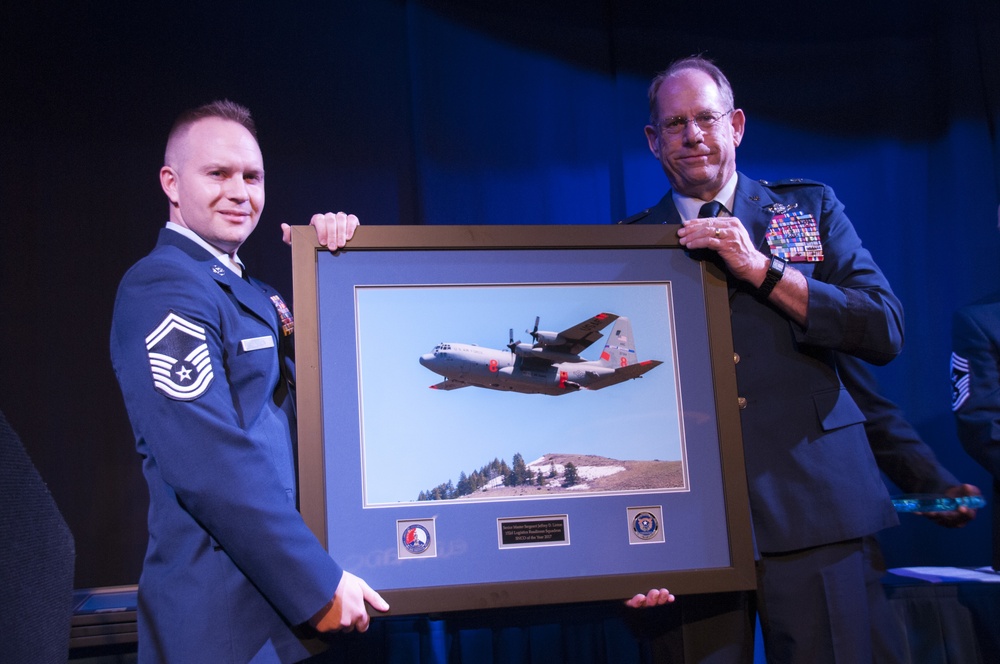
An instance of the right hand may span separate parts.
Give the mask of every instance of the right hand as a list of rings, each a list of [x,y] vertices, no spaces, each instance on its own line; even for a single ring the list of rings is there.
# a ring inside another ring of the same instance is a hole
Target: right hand
[[[962,506],[955,511],[928,513],[919,513],[941,526],[949,528],[960,528],[976,517],[976,510],[968,507]],[[982,496],[978,487],[968,484],[963,484],[950,487],[945,491],[945,496],[952,497]]]
[[[332,253],[343,247],[353,236],[360,223],[355,215],[342,212],[336,213],[316,214],[311,217],[310,225],[315,227],[319,244],[326,246]],[[291,246],[291,227],[286,223],[281,223],[283,241]]]
[[[309,623],[319,632],[355,631],[364,632],[368,629],[370,620],[365,604],[366,602],[379,611],[383,612],[389,609],[388,603],[362,579],[344,570],[342,578],[335,592],[334,598],[310,619]]]

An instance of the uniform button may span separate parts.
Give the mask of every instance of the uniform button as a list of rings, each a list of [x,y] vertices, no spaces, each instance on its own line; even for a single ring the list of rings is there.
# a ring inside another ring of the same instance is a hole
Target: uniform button
[[[734,352],[733,359],[734,357],[734,364],[738,364],[740,361],[740,356],[739,354]]]
[[[745,409],[747,406],[747,399],[744,397],[739,397],[738,400],[738,405],[741,410]]]

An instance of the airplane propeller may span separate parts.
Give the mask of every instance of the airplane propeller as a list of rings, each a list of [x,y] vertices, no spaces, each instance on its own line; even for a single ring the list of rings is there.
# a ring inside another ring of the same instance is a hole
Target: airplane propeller
[[[517,345],[521,343],[519,339],[516,343],[513,338],[513,330],[514,329],[510,328],[509,333],[509,340],[508,347],[512,354],[513,354]]]
[[[537,333],[540,320],[540,316],[536,316],[536,318],[533,330],[526,330],[526,333],[530,334],[534,341],[537,343],[538,339]]]

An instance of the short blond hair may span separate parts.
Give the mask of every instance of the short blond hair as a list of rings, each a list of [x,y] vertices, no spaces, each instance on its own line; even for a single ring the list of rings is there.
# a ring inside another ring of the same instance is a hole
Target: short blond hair
[[[218,118],[234,122],[246,128],[256,141],[257,135],[255,123],[248,108],[240,104],[226,99],[214,101],[182,112],[175,121],[168,135],[164,162],[169,163],[172,142],[194,124],[199,121],[208,118]]]

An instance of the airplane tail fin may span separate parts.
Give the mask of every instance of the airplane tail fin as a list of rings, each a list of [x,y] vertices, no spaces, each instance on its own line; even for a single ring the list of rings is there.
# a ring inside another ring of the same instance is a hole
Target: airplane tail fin
[[[608,335],[608,339],[600,358],[601,364],[617,369],[638,363],[637,359],[631,324],[627,317],[618,317]]]

